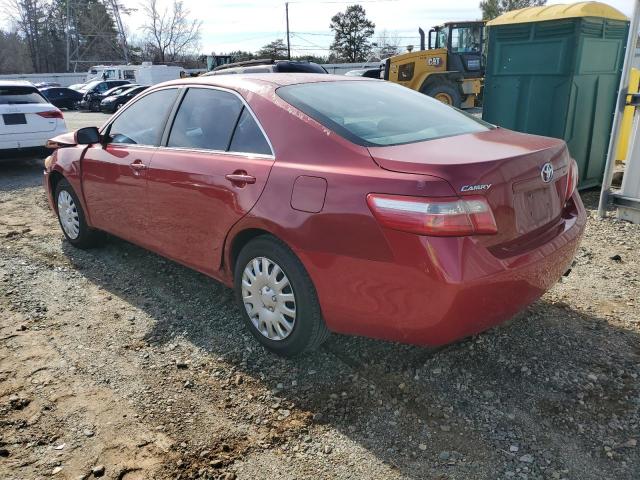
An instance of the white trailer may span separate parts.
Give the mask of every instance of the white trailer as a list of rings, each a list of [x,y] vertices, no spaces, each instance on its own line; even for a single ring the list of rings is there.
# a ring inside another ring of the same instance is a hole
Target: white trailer
[[[124,80],[135,81],[135,73],[139,66],[135,65],[96,65],[89,69],[85,78],[85,83],[94,80]]]
[[[162,82],[179,78],[183,70],[180,66],[155,65],[150,62],[144,62],[140,65],[97,65],[90,68],[85,79],[86,83],[93,80],[127,80],[142,85],[151,85]]]
[[[143,64],[137,67],[135,74],[135,82],[141,85],[151,85],[180,78],[181,72],[184,70],[178,66],[158,65],[154,65],[149,62],[143,62]]]

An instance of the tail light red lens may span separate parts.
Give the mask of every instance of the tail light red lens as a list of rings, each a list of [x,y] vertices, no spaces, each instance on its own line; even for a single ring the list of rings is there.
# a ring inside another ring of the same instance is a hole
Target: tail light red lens
[[[48,118],[52,119],[54,118],[63,119],[63,115],[61,111],[59,110],[53,110],[49,111],[37,112],[37,116],[38,115],[44,118]]]
[[[484,197],[472,196],[461,198],[436,198],[416,197],[381,194],[368,194],[367,199],[368,206],[380,224],[388,228],[422,235],[435,236],[461,236],[481,234],[497,234],[497,228],[492,210]]]
[[[567,189],[565,199],[569,200],[575,191],[577,187],[579,174],[578,167],[576,162],[573,158],[569,158],[569,167],[567,181]]]

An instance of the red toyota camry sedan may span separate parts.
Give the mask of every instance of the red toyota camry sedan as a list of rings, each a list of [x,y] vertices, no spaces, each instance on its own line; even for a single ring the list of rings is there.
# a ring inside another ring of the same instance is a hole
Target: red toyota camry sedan
[[[49,141],[57,150],[46,162],[44,184],[67,241],[81,249],[93,245],[99,232],[108,232],[204,273],[235,289],[241,314],[248,329],[264,346],[282,355],[294,355],[318,347],[332,331],[418,344],[439,345],[474,334],[503,322],[541,296],[569,268],[587,219],[576,188],[578,169],[563,141],[513,132],[490,125],[411,90],[379,80],[311,74],[256,74],[185,79],[153,86],[114,115],[101,129],[85,128]]]

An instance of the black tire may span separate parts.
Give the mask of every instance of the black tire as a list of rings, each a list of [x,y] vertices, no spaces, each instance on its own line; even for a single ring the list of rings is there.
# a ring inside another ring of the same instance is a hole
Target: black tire
[[[234,270],[234,283],[237,303],[244,321],[252,335],[264,346],[269,350],[277,354],[287,357],[295,356],[315,350],[331,335],[323,320],[315,288],[306,270],[301,262],[286,244],[271,235],[263,235],[252,240],[241,250],[237,258]],[[247,312],[243,298],[243,274],[245,269],[252,260],[258,257],[266,257],[279,266],[288,279],[294,296],[296,311],[295,320],[291,332],[285,338],[274,340],[267,337],[256,328]]]
[[[99,243],[100,237],[100,232],[88,226],[85,217],[81,204],[75,192],[67,180],[64,179],[59,181],[55,189],[54,196],[54,202],[60,226],[65,237],[69,243],[78,248],[85,249],[93,247]],[[78,223],[78,235],[74,238],[68,234],[63,225],[63,221],[58,210],[59,199],[62,192],[66,192],[71,196],[77,217]]]
[[[451,100],[451,105],[457,108],[460,108],[462,101],[462,97],[458,87],[450,82],[441,82],[428,86],[424,89],[422,93],[435,98],[438,99],[438,96],[448,96]]]

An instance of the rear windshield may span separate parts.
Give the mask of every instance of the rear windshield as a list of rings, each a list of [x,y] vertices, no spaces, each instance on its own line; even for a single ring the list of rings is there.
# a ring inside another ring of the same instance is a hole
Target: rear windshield
[[[485,131],[493,127],[489,124],[448,106],[430,97],[405,87],[385,82],[373,81],[342,81],[301,84],[281,87],[276,91],[281,98],[331,130],[357,144],[365,146],[386,146],[410,143],[463,134]]]
[[[48,103],[45,99],[38,91],[35,87],[21,86],[0,86],[0,104],[35,104]]]

